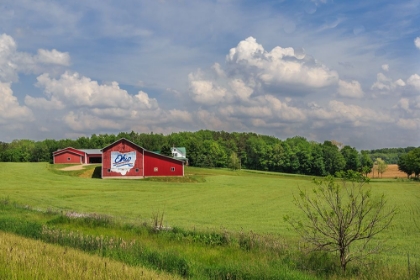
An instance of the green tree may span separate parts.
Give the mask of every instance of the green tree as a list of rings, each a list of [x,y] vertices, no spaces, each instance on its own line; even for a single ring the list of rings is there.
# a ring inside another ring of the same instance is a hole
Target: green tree
[[[100,149],[104,147],[104,143],[103,139],[100,135],[92,134],[91,138],[90,139],[91,148],[98,149]],[[72,144],[71,146],[73,146]]]
[[[31,161],[34,162],[50,162],[51,160],[51,154],[49,151],[48,147],[44,141],[42,142],[36,142],[35,144],[35,148],[33,149]]]
[[[405,154],[401,155],[398,161],[398,169],[403,172],[406,173],[408,178],[414,173],[414,166],[412,163],[411,157],[410,153]]]
[[[317,143],[312,143],[312,160],[311,175],[321,176],[325,176],[326,175],[324,159],[323,158],[323,153],[321,145]]]
[[[33,156],[32,156],[35,149],[35,142],[31,140],[23,139],[21,140],[13,140],[7,147],[7,151],[6,149],[3,156],[5,160],[5,161],[18,162],[29,162],[31,161]]]
[[[361,159],[360,158],[361,166],[361,171],[367,178],[368,174],[372,171],[373,166],[373,162],[368,153],[364,152],[362,152]]]
[[[76,140],[77,144],[74,148],[85,149],[91,148],[91,146],[90,141],[88,137],[81,137]]]
[[[210,167],[226,167],[226,162],[227,158],[226,154],[224,150],[218,143],[218,142],[211,140],[205,140],[203,144],[204,148],[204,154],[205,156],[203,162],[203,166]]]
[[[385,161],[380,158],[377,158],[374,163],[374,171],[375,169],[378,173],[378,177],[379,179],[379,175],[380,173],[382,178],[382,175],[386,170],[388,166],[385,162]]]
[[[412,166],[413,164],[414,173],[416,178],[419,179],[420,171],[420,147],[409,152],[411,156]]]
[[[0,161],[5,162],[3,161],[7,161],[6,156],[5,158],[5,154],[8,149],[9,144],[5,142],[1,142],[0,140]]]
[[[420,147],[409,151],[408,153],[401,155],[398,161],[398,166],[399,170],[407,174],[408,178],[414,173],[415,177],[419,179],[420,169]]]
[[[274,171],[281,171],[281,169],[284,163],[283,160],[284,152],[283,147],[280,142],[275,144],[271,147],[269,158],[268,166],[269,170]]]
[[[330,141],[324,141],[323,148],[323,156],[325,164],[325,169],[326,173],[330,175],[334,175],[336,172],[344,170],[346,163],[346,162],[342,154],[340,153],[339,148]]]
[[[253,137],[248,139],[247,144],[246,150],[247,156],[247,161],[246,166],[253,169],[260,170],[268,170],[268,146],[267,144],[262,137],[256,136]]]
[[[340,151],[344,158],[346,163],[344,170],[349,170],[358,171],[360,167],[360,163],[359,154],[357,150],[353,147],[346,145]]]
[[[396,213],[396,209],[387,205],[384,195],[376,199],[372,195],[371,190],[364,185],[368,182],[368,178],[363,177],[360,173],[349,171],[345,175],[340,184],[331,175],[321,180],[313,180],[316,186],[310,193],[300,189],[299,195],[294,197],[294,203],[304,214],[305,220],[286,216],[285,220],[298,232],[305,241],[313,245],[313,249],[338,253],[340,265],[344,273],[349,262],[362,259],[371,254],[376,253],[381,249],[381,242],[376,246],[368,246],[376,235],[388,228]]]
[[[289,156],[289,168],[288,172],[292,173],[309,174],[311,173],[312,164],[312,160],[311,145],[304,137],[297,136],[292,138],[289,138],[285,141],[289,146],[291,150],[288,154]]]
[[[189,164],[193,166],[204,166],[204,155],[205,149],[202,142],[197,140],[192,135],[188,140],[185,146],[187,151],[188,155]]]
[[[232,152],[230,156],[229,161],[228,167],[233,170],[235,170],[240,169],[241,165],[240,160],[235,152]]]
[[[161,147],[160,152],[161,154],[167,156],[171,156],[172,158],[172,151],[171,147],[167,144],[165,144]]]

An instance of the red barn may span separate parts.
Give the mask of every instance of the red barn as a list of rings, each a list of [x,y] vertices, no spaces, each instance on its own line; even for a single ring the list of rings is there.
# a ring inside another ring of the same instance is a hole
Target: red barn
[[[184,165],[182,161],[178,160],[149,151],[126,139],[123,138],[102,149],[102,178],[140,178],[158,176],[184,176]]]
[[[96,163],[100,163],[102,158],[102,152],[98,149],[77,149],[70,147],[69,147],[53,152],[53,164],[81,164]]]

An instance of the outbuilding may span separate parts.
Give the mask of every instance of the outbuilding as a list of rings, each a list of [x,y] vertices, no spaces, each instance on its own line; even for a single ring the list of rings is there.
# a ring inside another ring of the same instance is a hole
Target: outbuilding
[[[102,157],[102,153],[100,149],[77,149],[70,147],[62,149],[53,152],[53,164],[84,164],[97,163],[101,163]]]
[[[123,138],[102,149],[102,179],[111,178],[132,179],[139,178],[161,176],[184,176],[184,165],[183,161],[162,155],[149,151],[138,145],[124,138]]]

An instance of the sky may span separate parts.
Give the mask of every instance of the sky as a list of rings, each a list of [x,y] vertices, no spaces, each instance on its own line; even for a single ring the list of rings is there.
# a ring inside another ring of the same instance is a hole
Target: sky
[[[334,140],[361,150],[397,147],[420,146],[420,0],[339,1],[335,0],[200,0],[128,0],[124,1],[102,0],[69,1],[39,0],[2,0],[0,4],[0,142],[10,142],[15,139],[30,139],[34,140],[76,138],[95,134],[128,132],[169,134],[174,132],[204,129],[233,132],[253,132],[283,139],[298,136],[321,143],[327,140]]]

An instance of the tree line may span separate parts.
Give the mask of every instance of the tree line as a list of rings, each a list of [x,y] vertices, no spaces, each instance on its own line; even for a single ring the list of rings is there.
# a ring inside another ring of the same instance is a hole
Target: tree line
[[[81,149],[100,149],[116,141],[121,138],[125,138],[150,151],[158,151],[163,154],[170,155],[172,147],[185,147],[187,151],[187,157],[191,166],[204,167],[216,167],[245,168],[257,170],[272,171],[320,176],[333,175],[338,171],[353,170],[367,174],[371,171],[377,158],[378,153],[387,154],[399,153],[405,154],[408,150],[375,150],[358,152],[354,147],[345,146],[335,141],[325,141],[321,143],[311,141],[299,136],[282,140],[275,137],[246,132],[233,132],[201,130],[194,132],[178,132],[167,135],[150,133],[122,132],[118,134],[94,134],[90,137],[80,137],[74,140],[70,139],[63,139],[59,140],[49,139],[41,141],[25,140],[15,140],[10,143],[0,142],[0,161],[7,162],[52,162],[52,153],[57,150],[69,147]],[[411,151],[415,148],[405,148]],[[388,160],[384,156],[385,163]]]
[[[401,155],[410,152],[410,151],[415,149],[415,147],[408,147],[404,148],[386,148],[370,150],[362,150],[361,152],[369,154],[372,159],[382,158],[387,164],[398,164],[398,161]]]

